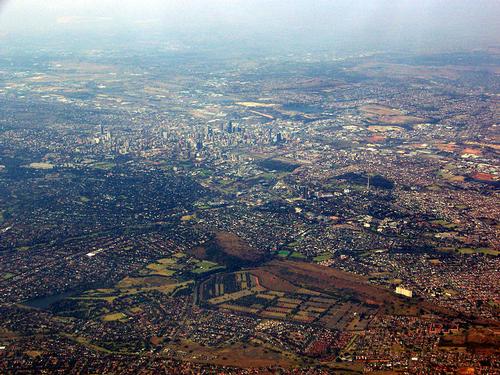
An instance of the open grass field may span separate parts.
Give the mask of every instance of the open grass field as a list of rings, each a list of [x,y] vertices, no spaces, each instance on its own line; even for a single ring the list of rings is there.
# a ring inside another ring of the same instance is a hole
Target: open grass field
[[[306,257],[302,254],[298,252],[295,252],[295,251],[290,254],[290,258],[299,259],[305,259]]]
[[[176,351],[181,357],[181,359],[200,363],[211,363],[242,368],[249,367],[258,367],[281,366],[287,368],[298,364],[297,358],[289,353],[281,352],[271,347],[255,344],[246,344],[238,343],[222,348],[204,346],[190,341],[182,341],[179,343],[173,344],[169,344],[168,347]]]
[[[358,109],[363,113],[367,122],[374,124],[396,125],[401,124],[416,124],[420,123],[425,122],[425,119],[413,116],[406,115],[401,111],[397,109],[387,107],[381,105],[371,104],[362,106]]]
[[[439,177],[451,182],[463,182],[465,179],[465,177],[460,175],[454,175],[451,171],[444,169],[438,173]]]
[[[161,286],[174,284],[175,282],[174,280],[161,276],[149,276],[145,277],[127,277],[121,280],[116,286],[118,289],[147,288],[159,287]]]
[[[177,262],[178,258],[172,257],[174,258],[164,258],[157,260],[157,264],[158,263],[162,265],[168,266],[172,266],[176,264],[177,264]]]
[[[172,276],[177,272],[174,270],[168,269],[164,264],[156,263],[147,266],[146,268],[151,271],[150,274],[155,275],[159,275],[168,277]]]
[[[330,253],[325,253],[323,254],[322,254],[313,258],[314,261],[318,263],[328,260],[332,258],[332,254]]]
[[[212,272],[216,270],[220,270],[224,268],[216,263],[208,261],[200,261],[196,263],[196,268],[191,271],[195,274],[201,274],[209,272]]]
[[[401,127],[397,126],[383,125],[385,126],[379,125],[370,125],[372,126],[368,126],[368,130],[375,133],[380,133],[393,131],[398,132],[402,132],[404,129]]]
[[[362,112],[367,114],[381,116],[395,116],[400,115],[403,113],[402,112],[396,109],[390,108],[385,106],[373,104],[369,104],[363,106],[359,108]]]
[[[472,248],[460,248],[456,250],[461,254],[479,254],[497,256],[500,254],[500,251],[494,249],[484,248],[476,248],[478,249]]]
[[[255,308],[251,308],[235,305],[230,304],[226,303],[224,303],[219,305],[219,308],[237,312],[239,312],[251,314],[256,314],[258,311],[259,310]]]
[[[113,169],[116,165],[114,163],[108,162],[98,162],[98,163],[91,164],[93,168],[103,170],[109,170]]]
[[[113,313],[107,314],[102,317],[102,320],[108,322],[121,320],[127,317],[126,316],[126,315],[120,312],[116,312],[118,313]]]
[[[500,255],[500,251],[497,250],[492,248],[475,248],[465,247],[461,248],[449,247],[439,247],[435,250],[445,253],[455,252],[457,253],[470,255],[473,254],[480,254],[494,256],[498,256]]]
[[[277,106],[274,104],[270,103],[252,102],[237,102],[236,104],[240,106],[254,108],[271,108]]]
[[[51,163],[39,162],[29,163],[29,168],[43,170],[49,170],[54,168],[54,165],[50,164]]]
[[[79,344],[84,346],[92,350],[105,353],[111,353],[111,351],[107,349],[91,343],[87,338],[80,336],[71,335],[67,334],[62,334],[66,337],[78,343]]]
[[[154,290],[159,291],[165,294],[171,294],[180,289],[188,287],[195,282],[191,280],[180,282],[172,278],[156,275],[155,276],[135,277],[127,277],[120,281],[116,286],[116,288],[119,292],[120,296],[139,293]]]
[[[457,224],[452,223],[448,222],[445,220],[434,220],[430,222],[432,223],[432,224],[443,227],[447,229],[455,229],[457,228]]]
[[[10,279],[15,276],[14,274],[7,272],[8,273],[4,273],[0,275],[0,279],[6,280]]]
[[[87,294],[79,297],[74,297],[68,298],[74,300],[79,300],[83,301],[87,300],[92,301],[99,301],[99,300],[108,302],[109,303],[113,303],[113,302],[119,295],[114,296],[98,295],[100,294],[88,295]]]

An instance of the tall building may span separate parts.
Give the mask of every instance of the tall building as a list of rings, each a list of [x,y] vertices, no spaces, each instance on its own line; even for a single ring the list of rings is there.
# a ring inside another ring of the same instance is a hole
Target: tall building
[[[282,134],[280,131],[278,134],[277,132],[276,139],[276,143],[281,143],[283,140]]]
[[[300,190],[301,190],[301,195],[303,199],[310,199],[311,195],[309,188],[306,186],[302,186]]]

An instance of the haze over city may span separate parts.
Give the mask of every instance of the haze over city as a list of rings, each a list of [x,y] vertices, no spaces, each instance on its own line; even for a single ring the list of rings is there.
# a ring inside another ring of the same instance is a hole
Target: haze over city
[[[491,0],[310,0],[164,0],[0,0],[0,374],[231,374],[469,375],[500,374],[500,139],[499,133],[500,61],[500,2]]]
[[[374,50],[388,47],[400,50],[451,49],[471,47],[486,47],[499,42],[500,28],[498,21],[500,5],[497,1],[439,0],[409,1],[375,0],[336,1],[320,0],[315,1],[297,0],[286,1],[266,0],[243,1],[239,0],[214,0],[210,1],[192,0],[183,1],[167,0],[126,1],[110,0],[71,1],[57,0],[42,1],[32,0],[4,0],[0,12],[0,35],[22,35],[29,38],[52,37],[63,38],[69,34],[71,42],[85,41],[89,38],[98,45],[100,40],[107,40],[114,37],[124,37],[134,41],[146,41],[152,38],[161,38],[167,41],[182,39],[192,41],[222,44],[226,42],[242,41],[256,48],[280,49],[297,48],[314,50],[327,49],[370,48]]]

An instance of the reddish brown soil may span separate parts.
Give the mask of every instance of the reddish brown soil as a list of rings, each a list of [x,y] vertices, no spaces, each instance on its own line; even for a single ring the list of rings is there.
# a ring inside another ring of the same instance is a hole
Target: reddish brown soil
[[[215,242],[218,247],[226,254],[237,258],[242,260],[247,261],[253,262],[258,261],[263,257],[263,253],[258,250],[252,248],[244,241],[236,235],[232,233],[228,232],[217,232],[215,236]]]
[[[472,177],[475,179],[483,181],[494,181],[495,177],[494,175],[486,173],[475,173]]]
[[[259,268],[249,271],[254,275],[258,277],[260,285],[268,289],[276,291],[295,293],[299,288],[295,286],[286,280],[273,274],[274,273],[269,272],[262,268]]]

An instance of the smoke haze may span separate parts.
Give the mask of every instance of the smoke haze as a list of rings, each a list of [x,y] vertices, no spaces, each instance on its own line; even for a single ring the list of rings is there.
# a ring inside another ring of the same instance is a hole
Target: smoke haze
[[[26,39],[37,36],[78,35],[81,40],[88,38],[127,38],[137,41],[159,38],[166,40],[189,40],[219,44],[241,42],[256,48],[295,47],[317,49],[344,46],[375,49],[386,48],[423,50],[427,49],[485,47],[498,44],[500,36],[500,2],[492,0],[336,0],[291,0],[287,1],[267,0],[177,0],[70,0],[0,0],[0,35],[21,36]]]

